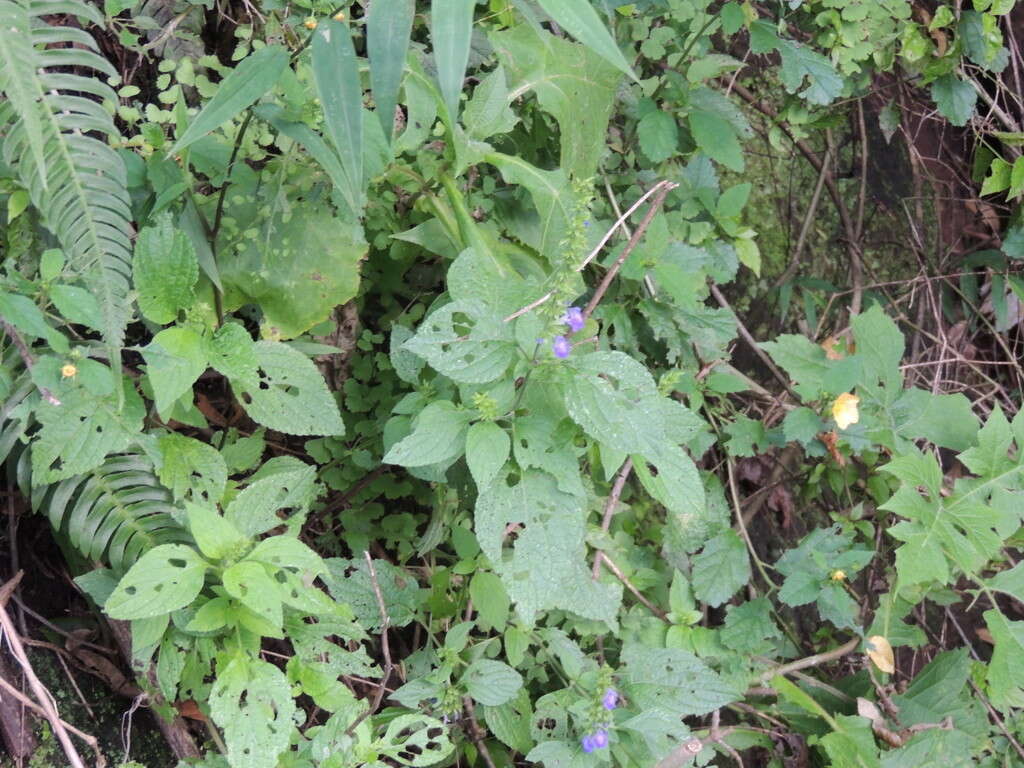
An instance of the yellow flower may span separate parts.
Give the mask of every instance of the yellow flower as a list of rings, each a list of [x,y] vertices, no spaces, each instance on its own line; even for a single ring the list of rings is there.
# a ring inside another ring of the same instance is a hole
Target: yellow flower
[[[74,377],[77,373],[77,367],[70,363],[68,363],[61,367],[61,373],[63,378],[69,378]]]
[[[831,580],[837,582],[841,582],[845,580],[847,576],[844,570],[839,569],[835,569],[830,575]]]
[[[304,21],[304,25],[307,29],[312,30],[316,29],[318,23],[316,19],[312,18],[308,18]]]
[[[858,422],[859,418],[858,406],[859,402],[859,397],[850,393],[843,393],[836,398],[832,408],[832,415],[837,425],[841,429],[845,429]]]

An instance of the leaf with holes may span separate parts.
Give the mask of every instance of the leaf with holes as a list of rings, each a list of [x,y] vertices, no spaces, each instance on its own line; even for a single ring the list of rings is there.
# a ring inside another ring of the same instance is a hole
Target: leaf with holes
[[[223,496],[227,479],[227,467],[223,457],[216,449],[196,439],[177,433],[160,436],[157,442],[162,460],[157,472],[161,483],[172,491],[176,499],[189,498],[196,501],[215,503]]]
[[[256,536],[286,522],[301,522],[321,491],[316,482],[316,467],[305,463],[293,457],[278,457],[267,462],[251,480],[250,484],[228,504],[224,516],[248,536]],[[283,510],[290,513],[281,518],[278,513]]]
[[[167,544],[156,547],[145,554],[128,570],[104,605],[104,609],[111,618],[126,620],[143,619],[170,612],[189,605],[202,590],[208,565],[193,548],[182,544]]]
[[[455,301],[436,310],[422,323],[414,336],[403,344],[404,348],[427,360],[433,368],[457,382],[483,384],[499,378],[508,368],[516,354],[511,325],[496,318],[479,301]]]
[[[336,403],[319,371],[313,362],[299,351],[280,342],[260,341],[253,346],[259,368],[257,372],[258,382],[231,381],[237,387],[239,400],[249,416],[262,425],[286,434],[299,435],[344,435],[345,428]]]
[[[380,752],[405,765],[421,768],[438,764],[454,751],[454,746],[450,740],[447,730],[440,721],[427,715],[415,714],[405,714],[392,720],[380,743]]]
[[[83,388],[76,388],[67,393],[59,406],[43,401],[35,413],[41,427],[34,440],[31,453],[33,486],[42,486],[89,471],[100,465],[107,455],[126,449],[142,428],[145,407],[141,399],[132,387],[125,387],[124,407],[119,410],[115,394],[98,399]]]
[[[209,694],[210,713],[214,723],[222,729],[228,750],[227,757],[232,768],[276,768],[280,755],[288,746],[293,727],[292,718],[295,708],[290,685],[284,673],[273,664],[239,655],[221,669]]]

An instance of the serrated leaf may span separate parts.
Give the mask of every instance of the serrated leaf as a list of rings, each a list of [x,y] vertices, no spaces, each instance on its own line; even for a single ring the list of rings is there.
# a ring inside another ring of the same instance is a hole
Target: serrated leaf
[[[138,293],[139,309],[147,319],[159,324],[173,323],[180,310],[190,308],[195,300],[194,287],[198,278],[198,263],[191,241],[184,231],[173,226],[170,214],[166,212],[157,216],[153,224],[142,229],[136,240],[132,265],[133,282]]]
[[[479,495],[475,513],[475,529],[482,551],[490,560],[522,618],[528,624],[533,624],[539,612],[551,609],[567,610],[582,616],[615,625],[622,588],[618,582],[608,583],[592,580],[585,556],[585,511],[582,499],[560,491],[552,477],[538,470],[526,470],[515,483],[501,475]],[[503,552],[508,525],[523,524],[510,554]]]
[[[439,86],[452,123],[458,118],[458,106],[470,50],[475,0],[432,0],[430,15],[430,30]]]
[[[269,45],[253,53],[240,62],[219,85],[216,94],[205,104],[200,112],[191,122],[185,132],[170,150],[169,155],[177,154],[227,121],[235,117],[255,102],[274,86],[281,74],[288,65],[289,56],[287,50],[279,45]]]
[[[260,341],[253,346],[258,366],[257,373],[258,383],[232,380],[232,384],[236,387],[239,400],[249,416],[262,425],[286,434],[299,435],[328,435],[339,436],[345,434],[345,427],[334,398],[328,390],[322,375],[313,362],[300,352],[280,342]]]
[[[147,364],[147,374],[153,390],[156,408],[162,414],[166,414],[178,399],[191,391],[194,383],[208,366],[203,338],[189,327],[177,326],[161,330],[141,352]]]
[[[481,421],[470,426],[466,435],[465,451],[468,465],[474,480],[479,488],[485,487],[497,474],[504,465],[510,454],[511,442],[507,432],[492,422]]]
[[[498,706],[511,700],[522,686],[522,678],[520,674],[503,662],[487,659],[480,659],[472,663],[460,679],[470,696],[478,703],[489,706]]]
[[[728,529],[709,541],[701,553],[694,557],[693,562],[692,583],[695,597],[715,608],[727,601],[734,593],[749,581],[751,573],[749,557],[742,539],[732,529]]]
[[[222,729],[228,752],[227,757],[232,768],[276,768],[280,755],[288,746],[294,727],[292,720],[295,705],[287,677],[276,666],[257,659],[249,659],[239,655],[219,671],[209,695],[210,712],[214,723]]]
[[[35,415],[41,427],[32,444],[32,486],[45,485],[86,472],[100,465],[107,455],[126,449],[142,429],[145,406],[133,387],[124,389],[124,405],[119,409],[116,394],[97,399],[84,389],[77,388],[67,393],[59,406],[45,401],[40,403]]]
[[[409,467],[421,467],[450,462],[464,452],[468,424],[471,417],[471,412],[457,409],[450,401],[433,401],[418,415],[413,432],[391,447],[383,458],[383,462]]]
[[[223,495],[227,479],[227,467],[221,454],[211,446],[182,434],[172,433],[158,438],[158,445],[162,460],[158,470],[158,476],[162,484],[171,490],[177,500],[188,497],[197,502],[217,503]]]
[[[395,108],[404,70],[415,13],[415,0],[379,0],[370,5],[366,25],[367,51],[370,64],[371,85],[378,119],[381,123],[386,138],[390,145],[394,128]]]
[[[658,163],[671,157],[676,151],[678,147],[678,130],[676,122],[673,116],[663,110],[657,109],[645,115],[637,124],[637,135],[642,152],[654,163]]]
[[[181,544],[165,544],[156,547],[146,553],[128,570],[104,605],[104,610],[111,618],[126,620],[143,619],[174,611],[190,604],[201,591],[204,583],[207,564],[191,547]]]

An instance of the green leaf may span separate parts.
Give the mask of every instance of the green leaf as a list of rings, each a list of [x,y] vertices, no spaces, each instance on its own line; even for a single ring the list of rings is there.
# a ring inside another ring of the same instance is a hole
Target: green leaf
[[[338,558],[328,558],[324,562],[328,570],[324,580],[332,597],[339,602],[349,605],[359,625],[368,631],[379,630],[383,623],[366,559],[361,557],[352,559]],[[400,568],[382,559],[374,559],[374,566],[380,590],[392,627],[404,627],[415,619],[420,603],[420,589],[415,579]]]
[[[232,119],[259,99],[273,87],[288,64],[288,51],[279,45],[269,45],[248,56],[219,84],[216,94],[204,106],[168,153],[174,156],[227,121]]]
[[[238,655],[219,671],[209,695],[210,714],[215,724],[221,728],[228,751],[227,757],[232,768],[276,768],[281,753],[287,749],[294,727],[292,716],[296,709],[288,679],[279,668],[267,662]]]
[[[457,119],[459,101],[470,50],[475,0],[432,0],[430,15],[431,40],[437,72],[438,83],[452,123]]]
[[[961,80],[952,74],[946,74],[935,80],[931,86],[931,95],[940,113],[949,120],[952,125],[959,127],[966,125],[974,112],[977,96],[976,92],[970,83]]]
[[[239,400],[248,415],[260,424],[285,434],[300,435],[344,435],[345,427],[336,404],[319,370],[309,358],[284,343],[273,341],[259,341],[254,346],[258,369],[258,383],[232,380],[232,385],[236,387]]]
[[[158,616],[189,605],[198,595],[202,589],[208,564],[190,547],[182,544],[165,544],[148,551],[128,570],[104,605],[104,610],[111,618],[125,620],[141,619]]]
[[[678,130],[675,118],[667,112],[656,109],[643,116],[637,126],[637,136],[643,153],[654,163],[658,163],[671,157],[676,151],[678,147]]]
[[[509,457],[511,442],[507,432],[492,422],[478,422],[470,426],[466,436],[465,451],[468,465],[474,480],[479,488],[483,488],[497,475]]]
[[[736,172],[742,172],[745,166],[742,149],[735,130],[727,120],[717,114],[707,111],[700,110],[689,113],[689,124],[694,141],[708,156]]]
[[[153,224],[142,229],[136,241],[132,266],[133,281],[137,291],[140,311],[148,319],[159,324],[167,324],[175,321],[180,310],[190,308],[195,300],[194,287],[198,279],[198,263],[192,243],[185,232],[173,225],[170,214],[165,212],[159,215]]]
[[[588,179],[594,176],[605,149],[607,128],[621,76],[616,69],[586,47],[555,36],[538,27],[528,24],[522,24],[509,30],[489,34],[499,60],[509,76],[510,102],[530,90],[535,93],[540,107],[557,120],[560,137],[560,169],[577,179]]]
[[[450,462],[464,452],[468,424],[472,414],[468,411],[458,409],[449,401],[433,401],[418,415],[413,432],[391,447],[383,458],[383,462],[409,467],[419,467]]]
[[[606,61],[638,83],[638,79],[607,28],[589,1],[568,3],[563,0],[537,0],[542,8],[566,31],[600,56]]]
[[[255,536],[282,524],[283,520],[277,514],[279,510],[285,509],[290,511],[289,523],[302,520],[319,493],[316,483],[316,466],[305,463],[293,457],[280,457],[268,461],[252,479],[249,485],[231,501],[225,512],[225,517],[247,536]]]
[[[358,63],[347,24],[331,19],[319,25],[313,36],[312,53],[312,67],[318,96],[324,112],[325,124],[342,164],[347,180],[347,189],[342,190],[353,213],[358,216],[363,206],[363,149],[362,92]]]
[[[483,78],[473,91],[472,97],[467,104],[463,116],[463,121],[467,127],[467,133],[470,138],[484,140],[494,135],[508,133],[515,125],[519,119],[509,106],[509,92],[504,69],[500,64],[496,69]]]
[[[32,444],[32,483],[34,487],[45,485],[86,472],[100,465],[108,454],[125,450],[141,431],[146,408],[135,390],[129,387],[124,392],[124,406],[119,408],[115,393],[98,399],[83,388],[76,388],[64,395],[61,404],[57,405],[44,401],[40,403],[35,415],[41,427]]]
[[[153,388],[156,407],[161,414],[166,414],[178,399],[191,391],[193,384],[208,366],[202,337],[190,328],[178,325],[159,332],[141,352],[147,364],[147,375]]]
[[[103,321],[99,304],[94,294],[80,287],[64,284],[58,284],[51,287],[50,292],[50,297],[56,307],[63,317],[70,322],[80,324],[97,331],[102,331]]]
[[[477,703],[489,706],[498,706],[511,700],[522,686],[522,676],[506,664],[495,660],[479,659],[470,665],[459,681],[464,684],[468,693]]]
[[[402,79],[415,13],[415,0],[379,0],[371,4],[367,15],[366,28],[367,50],[370,66],[371,86],[377,114],[389,144],[391,143],[394,127],[395,108]]]
[[[227,478],[227,467],[221,454],[211,446],[182,434],[172,433],[159,437],[158,444],[162,461],[157,471],[161,483],[172,491],[176,499],[189,498],[198,502],[217,503],[224,494]]]
[[[632,643],[624,645],[621,658],[625,671],[626,696],[639,709],[655,708],[671,710],[675,716],[704,715],[743,697],[744,688],[720,676],[694,655],[682,650],[670,648],[651,648]]]
[[[694,557],[693,562],[692,583],[695,596],[712,607],[716,607],[727,601],[734,593],[749,581],[751,574],[749,558],[746,548],[741,538],[732,529],[728,529],[709,541],[701,553]]]
[[[239,531],[233,524],[218,513],[214,508],[201,504],[186,503],[186,508],[190,530],[203,555],[214,560],[224,559],[236,553],[249,542],[248,538]]]
[[[607,583],[593,580],[585,557],[586,551],[584,541],[586,510],[582,499],[562,492],[549,474],[535,470],[525,470],[516,481],[500,476],[479,494],[475,514],[475,530],[482,550],[501,579],[519,614],[531,626],[541,610],[561,609],[614,626],[623,588],[618,581]],[[523,525],[509,555],[506,530],[515,523]]]

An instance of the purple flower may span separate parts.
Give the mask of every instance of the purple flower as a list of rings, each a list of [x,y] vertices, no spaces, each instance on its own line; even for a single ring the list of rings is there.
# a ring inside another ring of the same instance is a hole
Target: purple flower
[[[603,729],[599,729],[592,735],[593,744],[599,749],[607,747],[609,741],[607,731]]]
[[[589,734],[582,737],[581,742],[582,749],[586,753],[592,753],[595,749],[599,748],[595,741],[595,737]]]
[[[553,347],[554,355],[559,358],[566,358],[570,353],[573,345],[562,335],[554,336]]]
[[[569,326],[572,332],[578,332],[585,326],[585,320],[582,311],[579,307],[569,307],[561,319],[562,322]]]
[[[619,698],[618,693],[613,689],[609,688],[606,691],[602,699],[602,704],[605,709],[610,711],[616,709]]]

